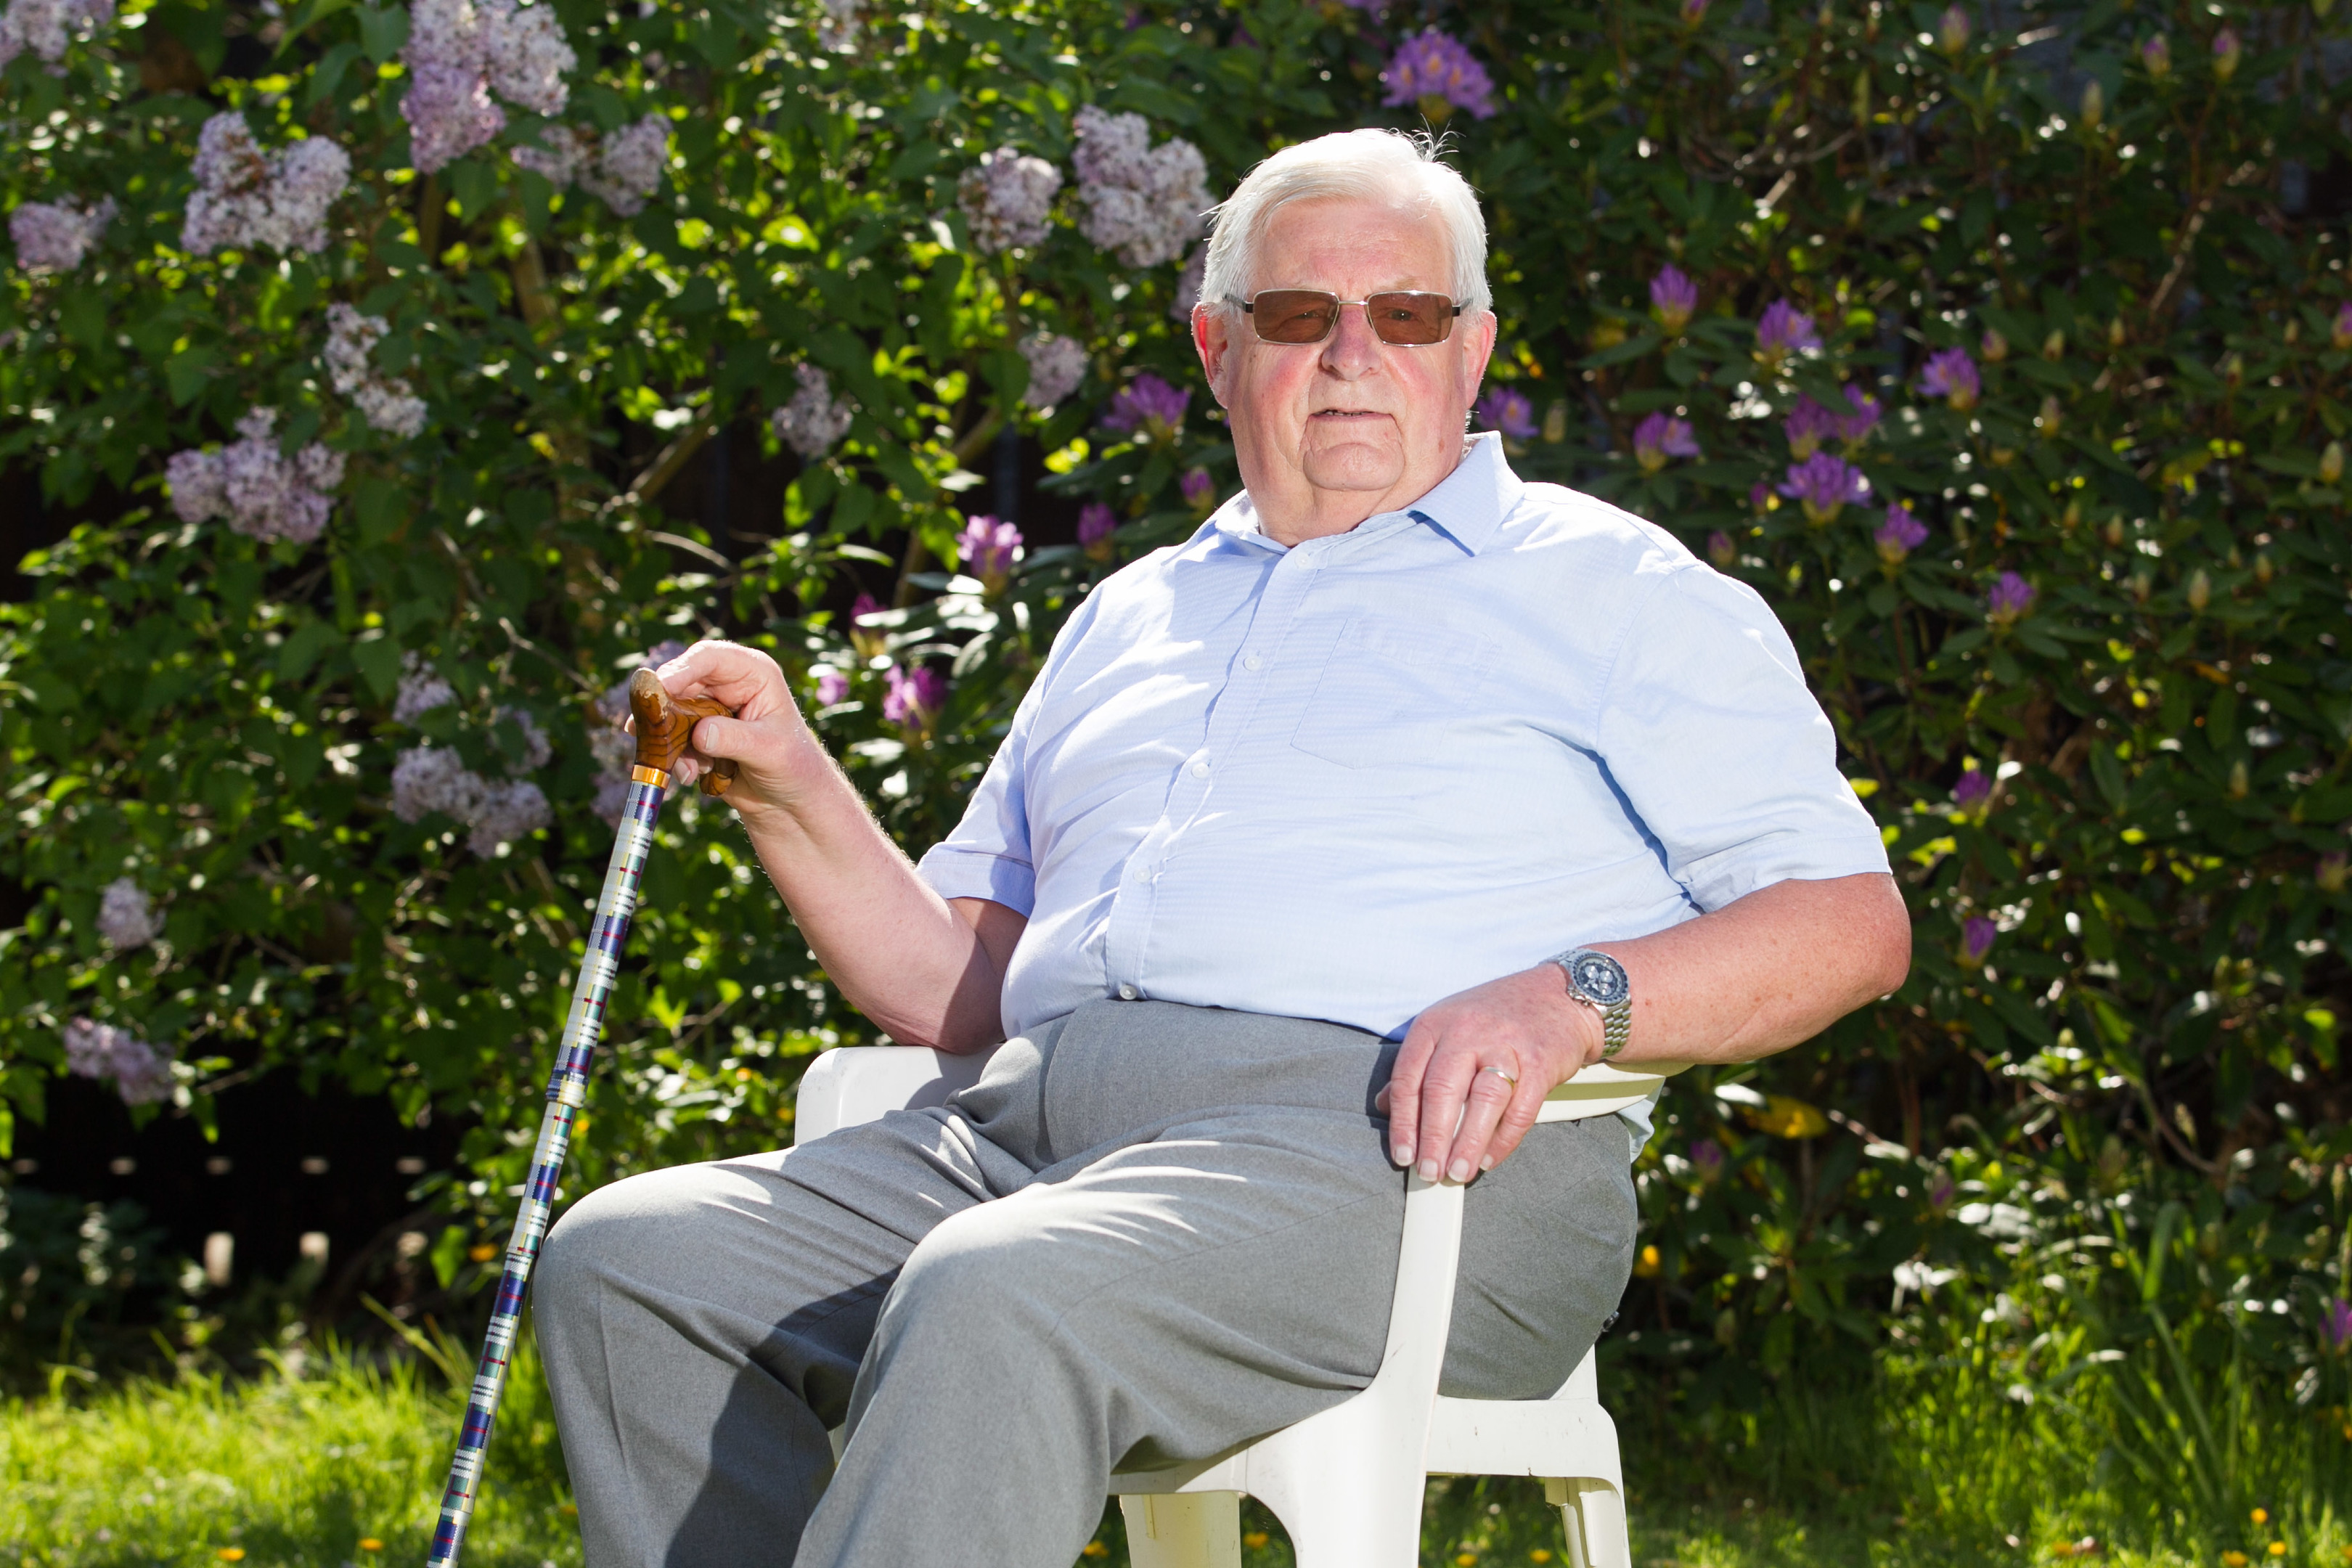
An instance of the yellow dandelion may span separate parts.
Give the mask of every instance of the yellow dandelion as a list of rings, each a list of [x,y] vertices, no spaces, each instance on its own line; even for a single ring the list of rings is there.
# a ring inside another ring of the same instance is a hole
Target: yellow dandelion
[[[1465,1551],[1457,1554],[1454,1560],[1457,1568],[1475,1568],[1477,1559],[1475,1552]]]
[[[468,1249],[468,1258],[476,1263],[486,1262],[499,1256],[501,1249],[498,1245],[486,1243],[477,1245]]]
[[[2232,1550],[2222,1552],[2222,1561],[2227,1568],[2244,1568],[2249,1560],[2246,1553]]]
[[[2268,1553],[2273,1557],[2284,1557],[2287,1552],[2287,1545],[2282,1541],[2273,1541],[2268,1547]]]
[[[2270,1518],[2265,1508],[2256,1507],[2251,1511],[2251,1518],[2252,1522],[2258,1525],[2266,1523]]]
[[[1552,1555],[1547,1549],[1538,1548],[1530,1551],[1529,1557],[1530,1561],[1537,1563],[1549,1563]]]
[[[1090,1541],[1082,1550],[1081,1556],[1091,1559],[1100,1558],[1108,1556],[1108,1547],[1100,1541]]]
[[[383,1542],[375,1538],[362,1538],[357,1544],[359,1550],[372,1552],[383,1551]]]
[[[1243,1544],[1246,1547],[1255,1550],[1266,1546],[1269,1541],[1269,1533],[1262,1531],[1251,1531],[1244,1534],[1242,1538]]]
[[[567,1502],[560,1505],[560,1511],[568,1516],[576,1517],[578,1513],[578,1510],[576,1504]]]
[[[231,1563],[241,1562],[247,1554],[245,1549],[238,1547],[228,1547],[218,1550],[215,1556],[221,1561]]]

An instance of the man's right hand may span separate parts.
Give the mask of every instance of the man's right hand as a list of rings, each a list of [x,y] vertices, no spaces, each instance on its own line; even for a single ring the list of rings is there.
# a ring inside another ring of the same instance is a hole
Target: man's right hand
[[[729,641],[700,641],[659,668],[657,674],[673,698],[710,697],[734,710],[735,718],[709,717],[698,721],[674,776],[680,787],[692,784],[717,759],[732,760],[739,774],[723,798],[749,821],[774,813],[789,813],[833,773],[829,757],[803,721],[782,670],[769,654]]]

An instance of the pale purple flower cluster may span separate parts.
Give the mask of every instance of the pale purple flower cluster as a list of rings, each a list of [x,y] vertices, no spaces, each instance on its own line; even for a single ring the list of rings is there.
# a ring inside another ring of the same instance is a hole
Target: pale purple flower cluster
[[[1954,410],[1965,412],[1975,405],[1981,389],[1980,376],[1974,363],[1964,348],[1954,346],[1931,354],[1923,368],[1918,385],[1923,395],[1945,398]]]
[[[1822,350],[1822,342],[1812,316],[1795,308],[1788,300],[1780,299],[1768,305],[1759,320],[1757,333],[1757,353],[1772,364],[1796,352]]]
[[[814,676],[814,695],[816,705],[821,708],[832,707],[847,700],[850,690],[850,680],[845,673],[830,666],[818,666],[812,668]]]
[[[520,733],[523,752],[520,765],[526,771],[534,771],[546,765],[552,759],[552,744],[545,731],[529,710],[517,706],[505,706],[497,710],[496,719],[498,723],[513,725]]]
[[[846,400],[835,400],[824,373],[804,361],[795,367],[796,393],[784,405],[771,412],[771,425],[778,437],[806,461],[815,461],[846,434],[853,418],[853,405]]]
[[[1963,950],[1968,962],[1979,964],[1989,953],[1997,940],[1999,930],[1997,923],[1990,918],[1975,915],[1963,922]]]
[[[948,684],[946,679],[929,667],[918,666],[911,670],[894,665],[886,673],[887,687],[883,710],[884,721],[899,726],[911,736],[928,732],[944,703]]]
[[[13,0],[0,16],[0,68],[5,68],[19,53],[30,52],[52,68],[52,74],[64,74],[58,65],[76,34],[92,33],[112,20],[116,10],[112,0]]]
[[[1080,230],[1093,245],[1114,251],[1129,267],[1151,267],[1175,258],[1200,234],[1209,200],[1204,158],[1192,142],[1172,138],[1155,148],[1150,145],[1150,126],[1142,116],[1131,113],[1111,114],[1087,104],[1076,115],[1076,145],[1074,155],[1082,207]]]
[[[264,153],[238,111],[226,110],[209,118],[202,129],[192,170],[197,187],[189,199],[181,236],[182,248],[199,255],[224,248],[318,252],[325,247],[327,211],[348,187],[351,165],[349,153],[328,137],[312,135],[275,153]]]
[[[396,723],[413,725],[425,713],[457,700],[454,689],[417,651],[411,650],[404,656],[404,672],[398,682],[392,716]]]
[[[830,52],[847,53],[855,49],[859,31],[859,0],[822,0],[823,18],[818,25],[818,36],[821,47]]]
[[[593,171],[583,168],[577,177],[582,187],[601,199],[619,216],[635,216],[658,189],[667,163],[670,120],[661,113],[650,113],[604,139]]]
[[[1531,402],[1524,394],[1512,387],[1497,387],[1478,401],[1474,411],[1481,427],[1501,432],[1507,439],[1521,441],[1532,439],[1538,434]]]
[[[1140,434],[1150,439],[1169,440],[1181,424],[1189,406],[1191,392],[1177,389],[1154,374],[1145,371],[1115,395],[1109,413],[1104,417],[1104,426],[1117,432]]]
[[[172,1089],[171,1052],[161,1051],[128,1029],[78,1017],[68,1022],[61,1032],[68,1070],[78,1076],[96,1079],[111,1079],[124,1102],[134,1105],[156,1103],[169,1097]]]
[[[1076,530],[1077,541],[1087,558],[1098,562],[1108,562],[1115,554],[1114,534],[1117,527],[1116,515],[1108,504],[1097,501],[1089,503],[1081,509]]]
[[[1810,521],[1818,526],[1832,521],[1844,504],[1866,501],[1872,492],[1864,473],[1842,458],[1818,451],[1801,463],[1789,465],[1784,483],[1778,488],[1781,495],[1801,501]]]
[[[469,827],[468,848],[478,857],[493,857],[500,846],[550,825],[553,816],[541,787],[529,781],[493,782],[466,767],[455,751],[426,745],[401,751],[392,774],[394,814],[404,822],[415,823],[436,812]]]
[[[975,248],[984,255],[1043,244],[1046,237],[1053,201],[1063,183],[1062,172],[1053,163],[1009,146],[981,154],[977,164],[964,173],[958,184],[958,203]]]
[[[1649,286],[1649,293],[1654,312],[1668,334],[1679,333],[1696,312],[1698,301],[1698,290],[1696,283],[1677,268],[1668,263],[1654,276]]]
[[[329,339],[322,356],[336,393],[351,398],[369,426],[407,440],[421,433],[428,412],[425,403],[415,395],[407,379],[382,374],[373,364],[372,352],[389,328],[384,318],[364,315],[345,302],[329,306]]]
[[[542,175],[560,191],[572,184],[583,170],[592,166],[594,151],[593,141],[568,126],[550,123],[538,131],[543,146],[516,146],[509,154],[516,166]]]
[[[153,910],[150,899],[133,879],[126,876],[116,879],[103,889],[98,919],[99,934],[116,952],[127,952],[146,945],[162,933],[163,921]]]
[[[165,469],[174,510],[183,521],[194,523],[225,516],[233,530],[267,542],[283,540],[304,545],[316,540],[323,530],[331,504],[326,493],[343,482],[344,455],[314,441],[290,459],[284,456],[272,434],[277,412],[265,406],[250,410],[236,425],[241,439],[216,452],[190,449],[173,455]]]
[[[1987,598],[1987,617],[1998,625],[2011,624],[2028,612],[2037,597],[2037,590],[2015,571],[2003,571],[1996,581]]]
[[[477,856],[487,858],[494,856],[501,846],[522,838],[552,823],[551,806],[539,785],[525,780],[490,785],[469,821],[468,848]]]
[[[1903,504],[1898,502],[1888,505],[1882,524],[1873,532],[1873,539],[1882,561],[1890,567],[1898,565],[1928,537],[1928,530]]]
[[[1382,74],[1390,88],[1383,103],[1390,106],[1417,105],[1432,121],[1442,121],[1454,109],[1464,110],[1479,119],[1490,118],[1497,111],[1492,100],[1494,83],[1481,62],[1462,43],[1433,26],[1402,42]]]
[[[1030,380],[1022,400],[1029,406],[1043,410],[1057,405],[1076,390],[1087,369],[1087,356],[1084,345],[1076,339],[1042,331],[1021,339],[1018,347],[1029,368]]]
[[[1009,580],[1012,566],[1023,542],[1023,535],[1015,524],[984,514],[971,517],[953,542],[957,560],[962,572],[980,580],[986,594],[1000,593]]]
[[[416,0],[410,9],[411,30],[403,55],[412,83],[400,106],[412,132],[411,161],[417,171],[429,174],[492,140],[506,124],[506,117],[490,94],[529,111],[550,116],[561,113],[569,100],[565,76],[578,63],[551,5],[517,5],[512,0]]]
[[[1637,426],[1633,438],[1637,461],[1645,473],[1656,473],[1673,458],[1697,458],[1701,453],[1693,426],[1685,420],[1670,416],[1662,412],[1653,412]]]
[[[107,196],[86,210],[71,200],[52,204],[26,201],[11,212],[8,226],[18,266],[28,273],[66,273],[78,268],[117,214],[116,204]]]

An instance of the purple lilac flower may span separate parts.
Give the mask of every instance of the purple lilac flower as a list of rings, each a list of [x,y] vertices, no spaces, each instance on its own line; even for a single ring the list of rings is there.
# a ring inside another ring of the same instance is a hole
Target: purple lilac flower
[[[2142,62],[2151,77],[2159,79],[2168,75],[2172,64],[2168,42],[2166,36],[2159,34],[2147,38],[2141,46],[2140,52]]]
[[[1717,530],[1710,533],[1707,542],[1707,553],[1710,560],[1718,569],[1727,569],[1737,561],[1738,552],[1736,542],[1726,531]]]
[[[29,51],[45,62],[53,77],[66,74],[59,64],[76,36],[89,37],[112,20],[116,10],[111,0],[14,0],[0,16],[0,68],[4,68],[19,54]]]
[[[956,556],[964,573],[980,579],[986,594],[995,595],[1008,583],[1014,557],[1024,539],[1015,524],[984,514],[971,517],[955,541]]]
[[[1969,767],[1965,770],[1952,792],[1953,804],[1963,813],[1973,812],[1988,799],[1991,792],[1991,776],[1982,768]]]
[[[247,411],[236,426],[242,439],[218,452],[184,451],[167,461],[166,471],[175,512],[185,521],[197,522],[225,515],[233,530],[268,542],[282,540],[309,544],[321,533],[332,505],[327,494],[341,483],[344,456],[313,441],[289,460],[282,455],[273,434],[276,410],[261,406]]]
[[[56,204],[25,201],[10,213],[9,228],[19,268],[29,273],[63,273],[77,269],[117,213],[116,204],[106,196],[85,211],[72,200]]]
[[[318,252],[327,246],[326,215],[348,185],[352,159],[343,148],[325,136],[310,136],[275,153],[263,153],[239,111],[226,110],[210,118],[200,131],[198,151],[190,169],[197,185],[184,214],[181,247],[199,255],[224,248]]]
[[[1511,387],[1497,387],[1478,401],[1474,411],[1482,428],[1499,431],[1509,440],[1525,441],[1532,439],[1538,433],[1530,400],[1522,393]]]
[[[402,54],[412,81],[400,108],[412,131],[411,160],[417,171],[429,174],[493,139],[508,121],[489,94],[545,117],[561,113],[569,100],[565,76],[578,62],[550,5],[518,5],[509,0],[417,0],[410,8],[410,30]]]
[[[1701,454],[1692,426],[1686,421],[1659,412],[1651,414],[1637,426],[1633,435],[1634,454],[1644,473],[1654,473],[1663,468],[1671,458],[1696,458]]]
[[[850,684],[847,674],[829,667],[820,667],[816,673],[814,694],[816,704],[822,708],[834,706],[846,700],[850,690]]]
[[[910,671],[896,665],[887,672],[887,689],[882,715],[886,721],[898,725],[911,736],[928,732],[944,701],[948,685],[946,679],[928,667],[918,666]]]
[[[1087,367],[1087,356],[1084,345],[1073,337],[1041,331],[1024,337],[1017,345],[1029,368],[1030,379],[1022,399],[1026,405],[1042,410],[1055,406],[1076,390]]]
[[[835,399],[825,373],[805,361],[793,367],[797,389],[791,400],[770,413],[771,425],[781,441],[810,463],[818,459],[846,434],[854,419],[854,405],[847,398]]]
[[[958,201],[975,248],[982,254],[994,254],[1014,247],[1035,247],[1046,239],[1051,205],[1064,180],[1060,170],[1051,163],[1007,146],[981,154],[977,164],[964,173],[958,184]]]
[[[1851,447],[1864,442],[1881,421],[1884,410],[1878,400],[1856,386],[1849,384],[1843,388],[1845,399],[1853,413],[1836,416],[1837,431],[1840,437]]]
[[[1093,245],[1114,252],[1129,268],[1153,267],[1176,258],[1202,231],[1204,213],[1209,206],[1205,160],[1195,144],[1176,137],[1151,147],[1150,123],[1139,113],[1109,113],[1092,104],[1080,109],[1073,121],[1077,141],[1072,155],[1079,184],[1080,231]]]
[[[110,948],[119,952],[134,950],[153,941],[163,931],[163,920],[154,912],[150,899],[134,879],[127,876],[116,879],[103,889],[97,924],[100,936]]]
[[[1726,1162],[1725,1153],[1719,1143],[1711,1139],[1701,1139],[1692,1144],[1690,1152],[1691,1163],[1704,1181],[1711,1181],[1720,1174]]]
[[[1679,333],[1696,312],[1698,301],[1698,290],[1696,283],[1677,268],[1669,264],[1662,268],[1649,284],[1649,293],[1656,316],[1669,335]]]
[[[1963,951],[1968,961],[1972,963],[1980,963],[1993,946],[1999,933],[1996,922],[1987,917],[1977,916],[1969,918],[1963,924]]]
[[[113,1079],[120,1096],[129,1104],[153,1104],[168,1097],[172,1088],[171,1071],[172,1051],[157,1049],[131,1030],[79,1017],[68,1021],[61,1033],[69,1071],[79,1077]]]
[[[1918,384],[1923,395],[1946,398],[1952,408],[1963,412],[1974,406],[1982,386],[1976,365],[1964,349],[1955,346],[1932,354],[1926,363]]]
[[[425,713],[457,701],[453,686],[416,651],[411,650],[404,656],[404,674],[399,678],[392,717],[396,723],[414,726]]]
[[[1416,105],[1433,123],[1442,122],[1457,108],[1479,119],[1491,118],[1496,111],[1492,100],[1493,83],[1485,68],[1462,43],[1433,27],[1402,41],[1383,73],[1390,89],[1384,103],[1390,106]]]
[[[580,186],[604,202],[619,216],[633,216],[643,209],[647,200],[657,191],[668,161],[668,138],[672,121],[665,115],[655,111],[605,137],[593,170],[583,170],[579,176]]]
[[[2329,1298],[2322,1319],[2322,1331],[2331,1350],[2340,1353],[2352,1344],[2352,1303],[2339,1298]]]
[[[2331,335],[2332,346],[2338,350],[2352,349],[2352,300],[2340,305],[2332,323]]]
[[[885,628],[862,626],[859,623],[863,617],[882,612],[885,607],[871,594],[860,594],[852,605],[846,629],[847,637],[859,658],[869,659],[885,656],[887,652],[888,634]]]
[[[1840,426],[1839,417],[1808,395],[1801,395],[1784,421],[1784,430],[1792,456],[1801,460],[1811,457],[1824,440],[1838,433]]]
[[[1164,441],[1171,439],[1189,406],[1191,393],[1175,388],[1159,376],[1147,371],[1139,374],[1114,396],[1110,412],[1104,417],[1104,425],[1114,431],[1140,434],[1152,440]]]
[[[2036,589],[2021,576],[2013,571],[2003,571],[1988,595],[1987,606],[1989,618],[1999,626],[2011,624],[2028,612],[2037,596]]]
[[[1792,353],[1822,348],[1822,342],[1813,319],[1783,298],[1767,306],[1759,321],[1757,332],[1757,353],[1759,357],[1774,365]]]
[[[1204,514],[1214,509],[1216,502],[1216,487],[1213,478],[1205,468],[1196,466],[1184,473],[1180,481],[1180,489],[1187,504],[1197,512]]]
[[[468,848],[477,857],[490,858],[504,846],[549,826],[552,819],[551,808],[539,784],[527,781],[492,784],[485,793],[471,818]]]
[[[1800,464],[1792,464],[1786,469],[1786,480],[1779,489],[1780,494],[1801,502],[1808,520],[1817,527],[1833,520],[1844,504],[1866,501],[1871,494],[1868,480],[1860,470],[1840,458],[1818,451]]]
[[[1927,538],[1928,531],[1901,502],[1889,504],[1883,522],[1873,535],[1880,558],[1890,568],[1899,565],[1911,551],[1917,548]]]
[[[1117,525],[1115,514],[1108,504],[1097,501],[1089,503],[1081,510],[1077,525],[1077,541],[1087,557],[1097,562],[1108,562],[1115,556],[1115,546],[1113,537]]]
[[[1968,14],[1959,4],[1953,4],[1946,9],[1939,19],[1938,35],[1939,47],[1948,54],[1957,55],[1966,48],[1971,31],[1970,20]]]
[[[2217,78],[2225,81],[2234,75],[2242,55],[2242,42],[2233,29],[2225,26],[2214,37],[2211,46],[2214,71]]]

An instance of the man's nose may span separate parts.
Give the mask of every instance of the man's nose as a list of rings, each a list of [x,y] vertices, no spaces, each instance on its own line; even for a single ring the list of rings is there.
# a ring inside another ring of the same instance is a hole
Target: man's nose
[[[1338,319],[1321,348],[1321,369],[1343,380],[1357,379],[1378,366],[1381,344],[1369,321],[1369,306],[1345,302],[1339,307]]]

